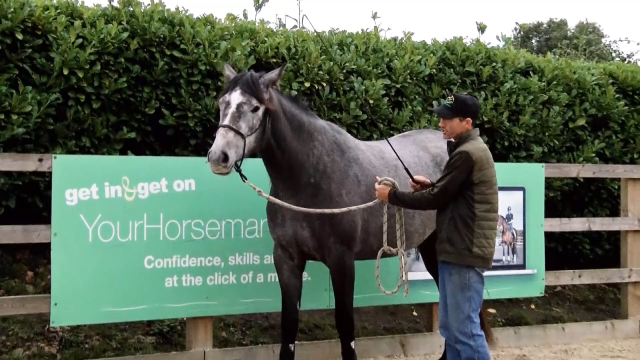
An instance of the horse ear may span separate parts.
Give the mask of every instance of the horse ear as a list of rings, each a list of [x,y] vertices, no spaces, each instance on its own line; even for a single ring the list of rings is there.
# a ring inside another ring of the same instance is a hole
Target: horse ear
[[[229,64],[225,63],[224,62],[223,69],[224,79],[226,83],[229,83],[237,74],[235,71]]]
[[[266,74],[260,78],[260,83],[264,89],[268,91],[270,89],[278,86],[283,74],[284,65]]]

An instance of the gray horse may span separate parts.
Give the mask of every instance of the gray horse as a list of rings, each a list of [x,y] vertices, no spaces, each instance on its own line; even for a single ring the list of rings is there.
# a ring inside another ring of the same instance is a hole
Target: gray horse
[[[208,165],[214,174],[227,175],[247,157],[260,157],[272,182],[269,195],[293,205],[309,208],[343,208],[366,203],[375,199],[374,185],[377,176],[394,178],[408,189],[408,176],[386,141],[362,141],[353,137],[340,127],[317,116],[306,107],[277,90],[284,66],[264,74],[251,71],[238,74],[226,63],[223,68],[225,87],[219,98],[220,124],[207,157]],[[302,276],[307,260],[320,261],[328,267],[335,298],[335,321],[340,340],[342,360],[356,360],[353,308],[354,282],[355,278],[354,261],[375,259],[382,245],[382,230],[383,204],[340,214],[313,214],[296,211],[267,201],[266,211],[269,230],[274,242],[273,257],[281,291],[281,337],[280,360],[294,359],[302,288]],[[411,172],[438,180],[448,157],[446,143],[439,131],[424,129],[406,132],[389,139]],[[435,212],[405,210],[406,249],[418,248],[428,270],[437,281],[438,277],[435,256]],[[388,221],[388,246],[397,247],[394,221]],[[392,219],[396,213],[391,207],[387,215]]]

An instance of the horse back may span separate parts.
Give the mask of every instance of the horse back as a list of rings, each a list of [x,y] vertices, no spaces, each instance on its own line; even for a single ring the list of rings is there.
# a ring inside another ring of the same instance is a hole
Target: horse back
[[[374,259],[382,245],[383,227],[383,203],[378,203],[368,208],[336,214],[317,214],[300,212],[269,203],[267,207],[268,222],[274,241],[280,242],[289,249],[296,249],[310,259],[322,261],[333,255],[335,251],[351,252],[356,260]],[[363,204],[375,200],[374,184],[377,177],[389,177],[397,182],[400,190],[410,191],[409,177],[388,143],[384,140],[372,141],[357,141],[347,144],[334,155],[334,166],[319,174],[309,174],[308,183],[303,193],[293,194],[283,189],[272,189],[271,195],[300,206],[314,208],[343,208]],[[413,175],[423,175],[435,182],[440,176],[447,159],[446,143],[438,130],[413,130],[388,139]],[[435,211],[404,210],[406,249],[417,247],[435,228]],[[387,241],[389,246],[397,247],[395,219],[396,209],[392,206],[388,206]]]

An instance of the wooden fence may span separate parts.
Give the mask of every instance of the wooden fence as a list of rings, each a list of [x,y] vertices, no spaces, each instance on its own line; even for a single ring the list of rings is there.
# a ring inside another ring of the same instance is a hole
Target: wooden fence
[[[578,178],[621,178],[621,217],[603,218],[544,218],[544,232],[609,231],[621,231],[621,268],[589,270],[547,271],[545,277],[545,285],[605,284],[622,283],[621,306],[622,320],[551,325],[542,325],[495,329],[499,346],[540,345],[608,338],[640,337],[640,165],[601,165],[545,164],[545,178],[569,177]],[[212,349],[213,329],[211,317],[186,319],[186,352],[130,357],[126,359],[151,359],[155,360],[182,359],[275,359],[278,349],[276,345],[229,349]],[[437,307],[434,303],[430,318],[432,333],[364,339],[358,339],[359,356],[364,358],[382,356],[415,355],[439,350],[440,338],[437,334]],[[50,295],[44,294],[25,296],[0,296],[0,316],[46,313],[50,312]],[[51,172],[51,155],[0,153],[0,172]],[[50,225],[46,224],[23,226],[0,226],[0,244],[29,244],[50,242]],[[316,359],[339,358],[339,347],[334,340],[301,344],[297,351],[299,359]]]

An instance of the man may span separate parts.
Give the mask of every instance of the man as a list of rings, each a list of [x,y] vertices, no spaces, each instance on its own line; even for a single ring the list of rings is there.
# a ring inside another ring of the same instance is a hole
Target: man
[[[508,211],[505,217],[506,220],[508,224],[509,229],[510,233],[513,229],[513,215],[511,211],[511,206],[508,206]]]
[[[493,157],[474,125],[479,115],[479,102],[474,96],[466,94],[454,94],[433,111],[441,118],[439,124],[445,139],[450,140],[447,145],[449,156],[441,177],[434,183],[422,176],[413,176],[418,184],[409,181],[413,191],[403,191],[384,185],[375,184],[377,198],[403,208],[419,210],[436,210],[436,247],[438,266],[439,290],[439,331],[445,339],[446,359],[490,359],[489,351],[485,336],[480,326],[479,313],[482,305],[484,285],[484,271],[492,267],[498,214],[498,189]]]

